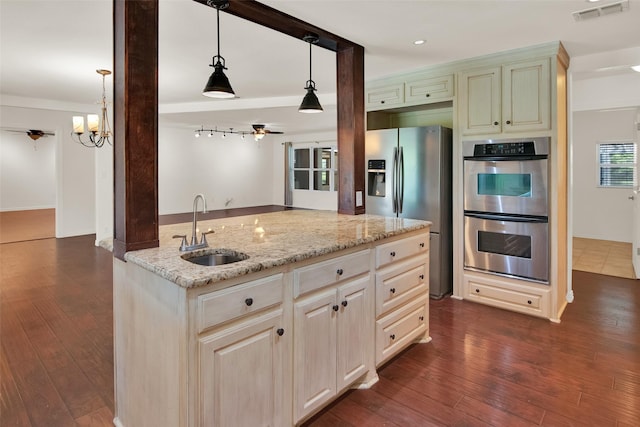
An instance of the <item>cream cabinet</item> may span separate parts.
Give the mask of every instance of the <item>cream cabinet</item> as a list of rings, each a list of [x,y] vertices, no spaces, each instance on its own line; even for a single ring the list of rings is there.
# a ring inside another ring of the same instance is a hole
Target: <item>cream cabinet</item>
[[[372,88],[368,88],[365,93],[365,110],[372,110],[383,109],[385,108],[399,106],[404,103],[404,96],[405,94],[404,83],[398,83]]]
[[[459,73],[460,95],[460,115],[462,135],[494,134],[537,131],[550,129],[551,111],[550,96],[551,92],[550,73],[550,63],[548,58],[527,61],[467,71]]]
[[[376,334],[375,365],[379,366],[416,340],[425,342],[429,341],[428,315],[429,311],[429,234],[421,234],[413,237],[395,241],[381,245],[376,248],[376,271],[375,276],[376,298]]]
[[[448,99],[452,97],[454,93],[454,78],[453,74],[440,76],[416,79],[405,82],[405,103],[410,104],[422,103],[422,104],[444,99]]]
[[[525,284],[521,281],[499,278],[479,272],[466,271],[464,275],[463,294],[465,299],[510,310],[545,318],[550,317],[550,307],[551,291],[549,285],[533,283]]]
[[[295,326],[293,370],[294,382],[294,420],[299,421],[315,412],[373,368],[370,362],[373,349],[373,312],[371,306],[372,283],[368,268],[370,251],[343,257],[319,264],[301,268],[294,274],[304,282],[304,278],[315,277],[313,283],[323,283],[322,272],[326,272],[325,277],[332,277],[333,271],[329,272],[328,266],[347,266],[355,259],[367,255],[365,262],[361,267],[349,265],[356,270],[366,267],[365,273],[356,278],[344,280],[339,278],[332,283],[318,291],[311,290],[303,294],[294,304],[294,313],[293,317]],[[296,282],[293,287],[309,288],[305,284]]]
[[[284,329],[283,309],[278,309],[222,330],[199,340],[200,376],[199,380],[200,400],[199,426],[273,426],[284,425],[286,417],[283,408],[282,395],[286,368],[284,355],[285,341],[290,339],[291,331]]]

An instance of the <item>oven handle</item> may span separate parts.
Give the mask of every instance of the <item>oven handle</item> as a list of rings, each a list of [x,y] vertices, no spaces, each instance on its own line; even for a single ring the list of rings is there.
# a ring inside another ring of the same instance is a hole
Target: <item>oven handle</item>
[[[464,215],[470,217],[481,219],[499,221],[517,222],[530,223],[548,223],[548,217],[544,216],[523,216],[503,214],[469,211],[465,211]]]
[[[465,156],[463,159],[466,161],[510,161],[543,160],[548,159],[548,155],[516,155],[512,156]]]

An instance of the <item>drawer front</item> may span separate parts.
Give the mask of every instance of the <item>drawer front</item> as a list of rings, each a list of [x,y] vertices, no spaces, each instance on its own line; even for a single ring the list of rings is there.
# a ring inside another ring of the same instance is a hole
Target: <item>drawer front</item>
[[[352,254],[343,256],[314,264],[294,270],[294,298],[335,283],[361,274],[368,273],[370,264],[370,251],[369,249]]]
[[[446,98],[449,98],[453,96],[453,75],[447,75],[438,77],[407,82],[405,88],[405,101],[407,102],[422,101],[423,103]]]
[[[541,306],[541,296],[539,295],[524,293],[483,284],[475,282],[469,282],[469,298],[475,298],[493,300],[499,302],[503,302],[509,304],[513,304],[532,309],[539,310]]]
[[[399,83],[401,84],[390,85],[378,88],[374,88],[366,90],[366,105],[367,109],[374,109],[397,105],[404,103],[404,83]]]
[[[417,338],[424,334],[428,329],[428,298],[425,297],[413,303],[399,309],[376,322],[376,366],[378,366],[413,342]]]
[[[428,294],[429,289],[428,282],[428,266],[422,257],[402,263],[395,267],[381,271],[376,274],[376,316],[379,316],[419,296]]]
[[[283,273],[275,275],[207,294],[198,296],[197,302],[198,318],[198,331],[201,332],[213,326],[230,321],[245,315],[262,310],[269,307],[281,304],[283,300]]]
[[[546,288],[538,288],[534,286],[530,286],[501,281],[499,278],[494,281],[487,280],[474,274],[465,274],[464,283],[464,298],[469,300],[510,310],[542,317],[548,317],[550,310],[550,290]]]
[[[376,247],[376,269],[391,263],[429,250],[429,233],[419,235],[381,245]]]

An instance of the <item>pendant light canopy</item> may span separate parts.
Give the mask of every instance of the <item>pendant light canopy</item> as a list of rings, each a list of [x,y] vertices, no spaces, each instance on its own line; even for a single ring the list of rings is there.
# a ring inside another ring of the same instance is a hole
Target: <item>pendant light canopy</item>
[[[309,79],[306,83],[305,89],[307,92],[303,99],[298,111],[304,113],[320,113],[324,111],[315,93],[316,90],[315,83],[312,79],[312,56],[311,51],[312,45],[318,43],[319,37],[315,34],[308,34],[303,37],[304,41],[309,43],[309,68],[310,74]]]
[[[226,9],[229,5],[229,0],[208,0],[207,4],[217,10],[217,55],[213,57],[211,67],[214,67],[214,71],[209,78],[203,91],[203,95],[215,98],[231,98],[235,97],[235,94],[226,75],[224,74],[224,70],[226,69],[224,57],[220,56],[220,27],[219,14],[221,9]]]

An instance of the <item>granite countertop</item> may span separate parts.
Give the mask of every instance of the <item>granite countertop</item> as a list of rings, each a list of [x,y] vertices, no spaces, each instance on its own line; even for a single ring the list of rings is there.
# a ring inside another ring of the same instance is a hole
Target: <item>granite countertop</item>
[[[385,238],[428,227],[432,224],[427,221],[385,217],[374,215],[344,215],[329,211],[303,210],[292,210],[279,212],[202,221],[198,221],[199,237],[201,231],[212,229],[216,232],[207,236],[209,248],[186,252],[179,252],[180,239],[171,238],[176,234],[186,234],[190,239],[192,223],[186,223],[161,226],[159,230],[160,247],[125,253],[125,260],[138,265],[186,288],[196,287],[229,279],[376,241]],[[194,256],[211,252],[217,249],[226,249],[243,253],[250,257],[246,260],[219,266],[201,266],[182,259],[182,255],[188,254]]]

